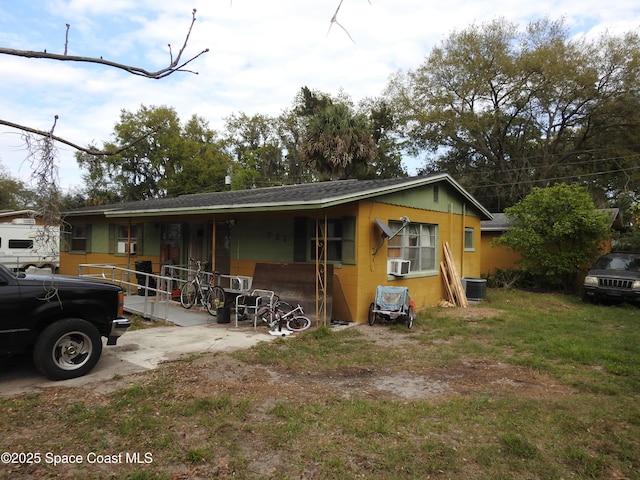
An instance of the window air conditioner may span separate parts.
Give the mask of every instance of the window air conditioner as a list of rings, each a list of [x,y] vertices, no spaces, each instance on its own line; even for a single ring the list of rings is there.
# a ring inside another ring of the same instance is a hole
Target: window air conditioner
[[[388,272],[386,273],[397,276],[402,276],[407,275],[410,271],[410,266],[411,262],[409,260],[395,259],[389,259],[388,262]]]
[[[250,290],[251,286],[251,277],[246,277],[237,276],[231,278],[231,289],[233,290],[246,291]]]
[[[137,250],[136,242],[132,242],[128,244],[128,242],[124,241],[119,241],[117,244],[117,253],[120,254],[126,254],[126,253],[132,254],[136,254]],[[127,246],[129,246],[129,251],[127,252]]]

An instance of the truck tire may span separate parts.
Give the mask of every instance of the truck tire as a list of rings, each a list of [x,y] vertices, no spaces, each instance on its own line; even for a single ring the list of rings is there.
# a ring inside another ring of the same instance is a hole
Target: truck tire
[[[57,321],[43,330],[37,339],[33,353],[33,360],[36,367],[43,375],[52,380],[61,380],[79,377],[88,373],[96,364],[101,356],[102,346],[102,340],[99,331],[90,323],[84,320],[75,318],[69,318]]]

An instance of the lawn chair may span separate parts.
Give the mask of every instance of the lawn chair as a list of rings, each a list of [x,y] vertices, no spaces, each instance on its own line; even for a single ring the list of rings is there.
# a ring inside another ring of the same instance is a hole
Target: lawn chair
[[[377,286],[375,300],[370,306],[368,319],[369,325],[374,325],[375,322],[383,319],[388,321],[399,322],[406,324],[408,328],[412,328],[415,317],[414,304],[410,299],[409,292],[407,287],[386,286]]]

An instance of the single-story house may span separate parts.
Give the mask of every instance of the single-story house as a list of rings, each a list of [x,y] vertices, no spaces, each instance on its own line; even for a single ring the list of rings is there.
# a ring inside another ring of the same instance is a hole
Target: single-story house
[[[64,213],[68,226],[61,247],[61,273],[77,274],[80,264],[105,264],[133,266],[138,261],[152,262],[155,272],[165,263],[187,265],[189,257],[210,262],[210,268],[225,274],[254,277],[267,275],[271,289],[278,293],[286,279],[298,285],[315,285],[318,275],[327,277],[323,282],[332,300],[331,318],[348,321],[365,322],[378,285],[407,286],[417,310],[434,305],[445,296],[439,265],[443,258],[443,243],[449,242],[460,277],[479,277],[481,272],[480,221],[492,219],[492,215],[448,175],[437,175],[374,180],[344,180],[233,191],[184,195],[177,197],[82,208]]]
[[[506,214],[502,213],[492,213],[492,219],[481,220],[481,272],[484,277],[494,274],[498,270],[507,270],[516,267],[521,258],[520,253],[516,252],[505,246],[495,246],[491,243],[510,228],[510,221]],[[608,216],[611,228],[615,230],[622,230],[623,224],[621,213],[618,208],[601,209]],[[611,240],[602,245],[602,254],[610,252],[612,248]]]

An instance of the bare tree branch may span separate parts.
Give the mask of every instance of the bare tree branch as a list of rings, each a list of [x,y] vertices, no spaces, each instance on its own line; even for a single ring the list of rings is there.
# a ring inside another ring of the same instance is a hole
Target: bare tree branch
[[[185,66],[203,54],[209,51],[209,49],[204,50],[197,55],[181,63],[182,56],[187,46],[196,18],[196,8],[192,12],[192,20],[183,45],[175,59],[169,43],[170,62],[169,66],[156,72],[149,72],[141,68],[117,63],[101,58],[73,56],[67,55],[70,24],[66,24],[64,55],[45,52],[17,50],[0,47],[0,54],[30,58],[47,59],[65,61],[74,61],[86,63],[95,63],[124,70],[134,75],[155,79],[160,79],[179,71],[198,73],[183,69]],[[85,153],[96,156],[102,156],[115,155],[136,144],[150,135],[158,131],[160,127],[151,131],[128,144],[112,150],[98,150],[91,147],[83,147],[61,137],[53,135],[53,130],[55,126],[49,131],[40,130],[6,120],[0,119],[0,124],[9,127],[19,130],[27,134],[31,134],[57,141]]]
[[[49,59],[63,61],[73,61],[87,63],[93,63],[123,70],[131,74],[153,79],[160,79],[179,71],[197,74],[198,73],[190,70],[185,70],[184,67],[205,53],[210,49],[206,49],[189,59],[181,63],[181,59],[188,42],[194,24],[196,20],[196,9],[192,10],[192,21],[183,45],[175,59],[172,58],[171,47],[169,44],[171,62],[168,66],[160,70],[153,72],[148,71],[139,67],[131,66],[99,58],[67,55],[68,37],[68,30],[69,26],[67,23],[67,40],[65,43],[65,54],[59,54],[50,53],[46,51],[42,52],[12,49],[0,47],[0,54],[16,56],[27,58]]]
[[[328,30],[327,32],[327,36],[328,36],[332,27],[334,23],[340,27],[347,35],[351,41],[355,44],[356,43],[349,33],[337,20],[337,18],[338,14],[344,0],[340,0],[340,2],[333,16],[330,21],[330,25]],[[371,4],[370,0],[368,0],[368,3]]]
[[[67,55],[68,45],[68,40],[70,25],[69,23],[66,23],[65,43],[64,49],[64,53],[65,57]]]
[[[71,147],[79,151],[96,156],[108,156],[118,154],[143,140],[152,134],[158,132],[161,128],[159,127],[154,129],[142,136],[123,146],[110,150],[99,150],[88,147],[83,147],[61,137],[53,135],[53,129],[50,131],[39,130],[29,127],[4,120],[0,119],[0,125],[4,125],[28,133],[44,137],[46,137]],[[56,122],[59,117],[56,116]]]

